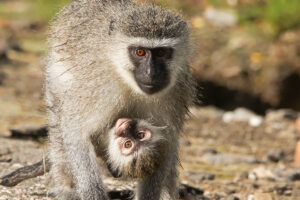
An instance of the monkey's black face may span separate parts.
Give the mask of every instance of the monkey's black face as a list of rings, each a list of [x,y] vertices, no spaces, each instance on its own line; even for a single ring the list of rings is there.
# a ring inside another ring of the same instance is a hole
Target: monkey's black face
[[[141,90],[148,94],[153,94],[160,91],[166,87],[170,83],[169,77],[168,64],[171,60],[173,55],[173,49],[165,47],[153,48],[145,48],[141,47],[131,46],[129,48],[129,52],[130,58],[135,67],[134,74],[135,79],[137,83]]]

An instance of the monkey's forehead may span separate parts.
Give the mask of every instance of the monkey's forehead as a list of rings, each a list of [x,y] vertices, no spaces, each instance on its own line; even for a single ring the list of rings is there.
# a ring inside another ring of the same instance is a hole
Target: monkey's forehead
[[[176,38],[181,37],[188,36],[189,32],[188,25],[180,16],[156,6],[152,5],[148,6],[136,6],[133,10],[133,8],[127,10],[120,15],[119,23],[117,23],[122,33],[128,36],[149,38]]]

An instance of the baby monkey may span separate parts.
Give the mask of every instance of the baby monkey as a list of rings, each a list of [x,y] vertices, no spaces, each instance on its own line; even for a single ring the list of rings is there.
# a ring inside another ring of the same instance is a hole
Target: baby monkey
[[[165,157],[166,147],[166,138],[163,137],[163,127],[157,127],[153,126],[149,123],[144,120],[121,118],[116,123],[114,128],[110,130],[109,137],[109,143],[107,152],[108,158],[108,167],[112,174],[116,177],[122,176],[126,177],[137,178],[143,178],[149,176],[155,172],[159,167]]]

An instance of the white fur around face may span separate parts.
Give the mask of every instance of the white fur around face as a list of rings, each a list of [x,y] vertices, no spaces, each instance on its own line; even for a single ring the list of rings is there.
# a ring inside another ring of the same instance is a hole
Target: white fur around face
[[[127,83],[136,93],[141,94],[145,94],[139,87],[135,81],[133,72],[135,68],[131,61],[129,57],[128,46],[137,46],[149,48],[166,47],[170,47],[175,49],[175,51],[173,59],[170,63],[170,69],[171,82],[168,87],[167,87],[162,91],[157,94],[159,94],[166,90],[172,86],[173,86],[176,79],[177,73],[180,69],[181,65],[184,61],[185,56],[181,53],[182,49],[181,39],[179,38],[174,39],[170,38],[164,39],[166,38],[158,39],[150,39],[139,37],[130,37],[120,34],[115,37],[117,38],[114,45],[112,45],[112,51],[110,51],[114,53],[109,55],[117,71],[123,79],[125,83]],[[122,37],[122,40],[118,39]]]
[[[115,137],[114,130],[114,129],[109,132],[109,139],[108,154],[109,162],[112,163],[112,167],[114,170],[121,169],[122,169],[123,166],[127,166],[131,162],[134,157],[134,154],[127,156],[125,156],[122,154],[117,141]]]
[[[51,61],[48,65],[46,70],[47,76],[47,78],[51,79],[53,84],[55,84],[56,87],[62,91],[66,91],[66,90],[70,89],[71,86],[73,81],[73,75],[68,71],[67,62],[62,61],[62,56],[54,52],[53,51],[50,55]]]
[[[140,155],[155,151],[156,146],[154,145],[166,139],[163,134],[163,130],[167,128],[165,127],[157,127],[153,126],[149,123],[143,120],[139,120],[139,126],[141,126],[145,127],[149,130],[151,131],[152,135],[151,141],[146,144],[143,145],[138,147],[138,150],[131,155],[127,156],[124,156],[119,148],[118,142],[114,133],[114,129],[112,129],[109,133],[109,137],[108,154],[109,162],[112,163],[112,168],[116,170],[116,169],[120,169],[124,168],[130,164],[134,158],[139,156]]]

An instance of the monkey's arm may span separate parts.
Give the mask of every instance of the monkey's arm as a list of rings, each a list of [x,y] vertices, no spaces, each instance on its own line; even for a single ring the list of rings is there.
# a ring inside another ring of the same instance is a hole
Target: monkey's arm
[[[88,138],[81,132],[85,132],[79,128],[79,130],[74,130],[74,132],[67,133],[63,132],[63,143],[65,147],[65,152],[67,160],[70,166],[71,171],[76,183],[77,183],[76,188],[77,192],[82,199],[99,200],[104,200],[108,199],[107,194],[104,188],[100,175],[100,168],[94,148],[90,138]]]
[[[46,158],[32,165],[30,165],[20,168],[13,172],[1,178],[0,179],[0,185],[6,186],[7,187],[11,187],[15,186],[21,182],[28,179],[43,175],[48,172],[49,172],[50,168],[50,163],[47,157]]]

